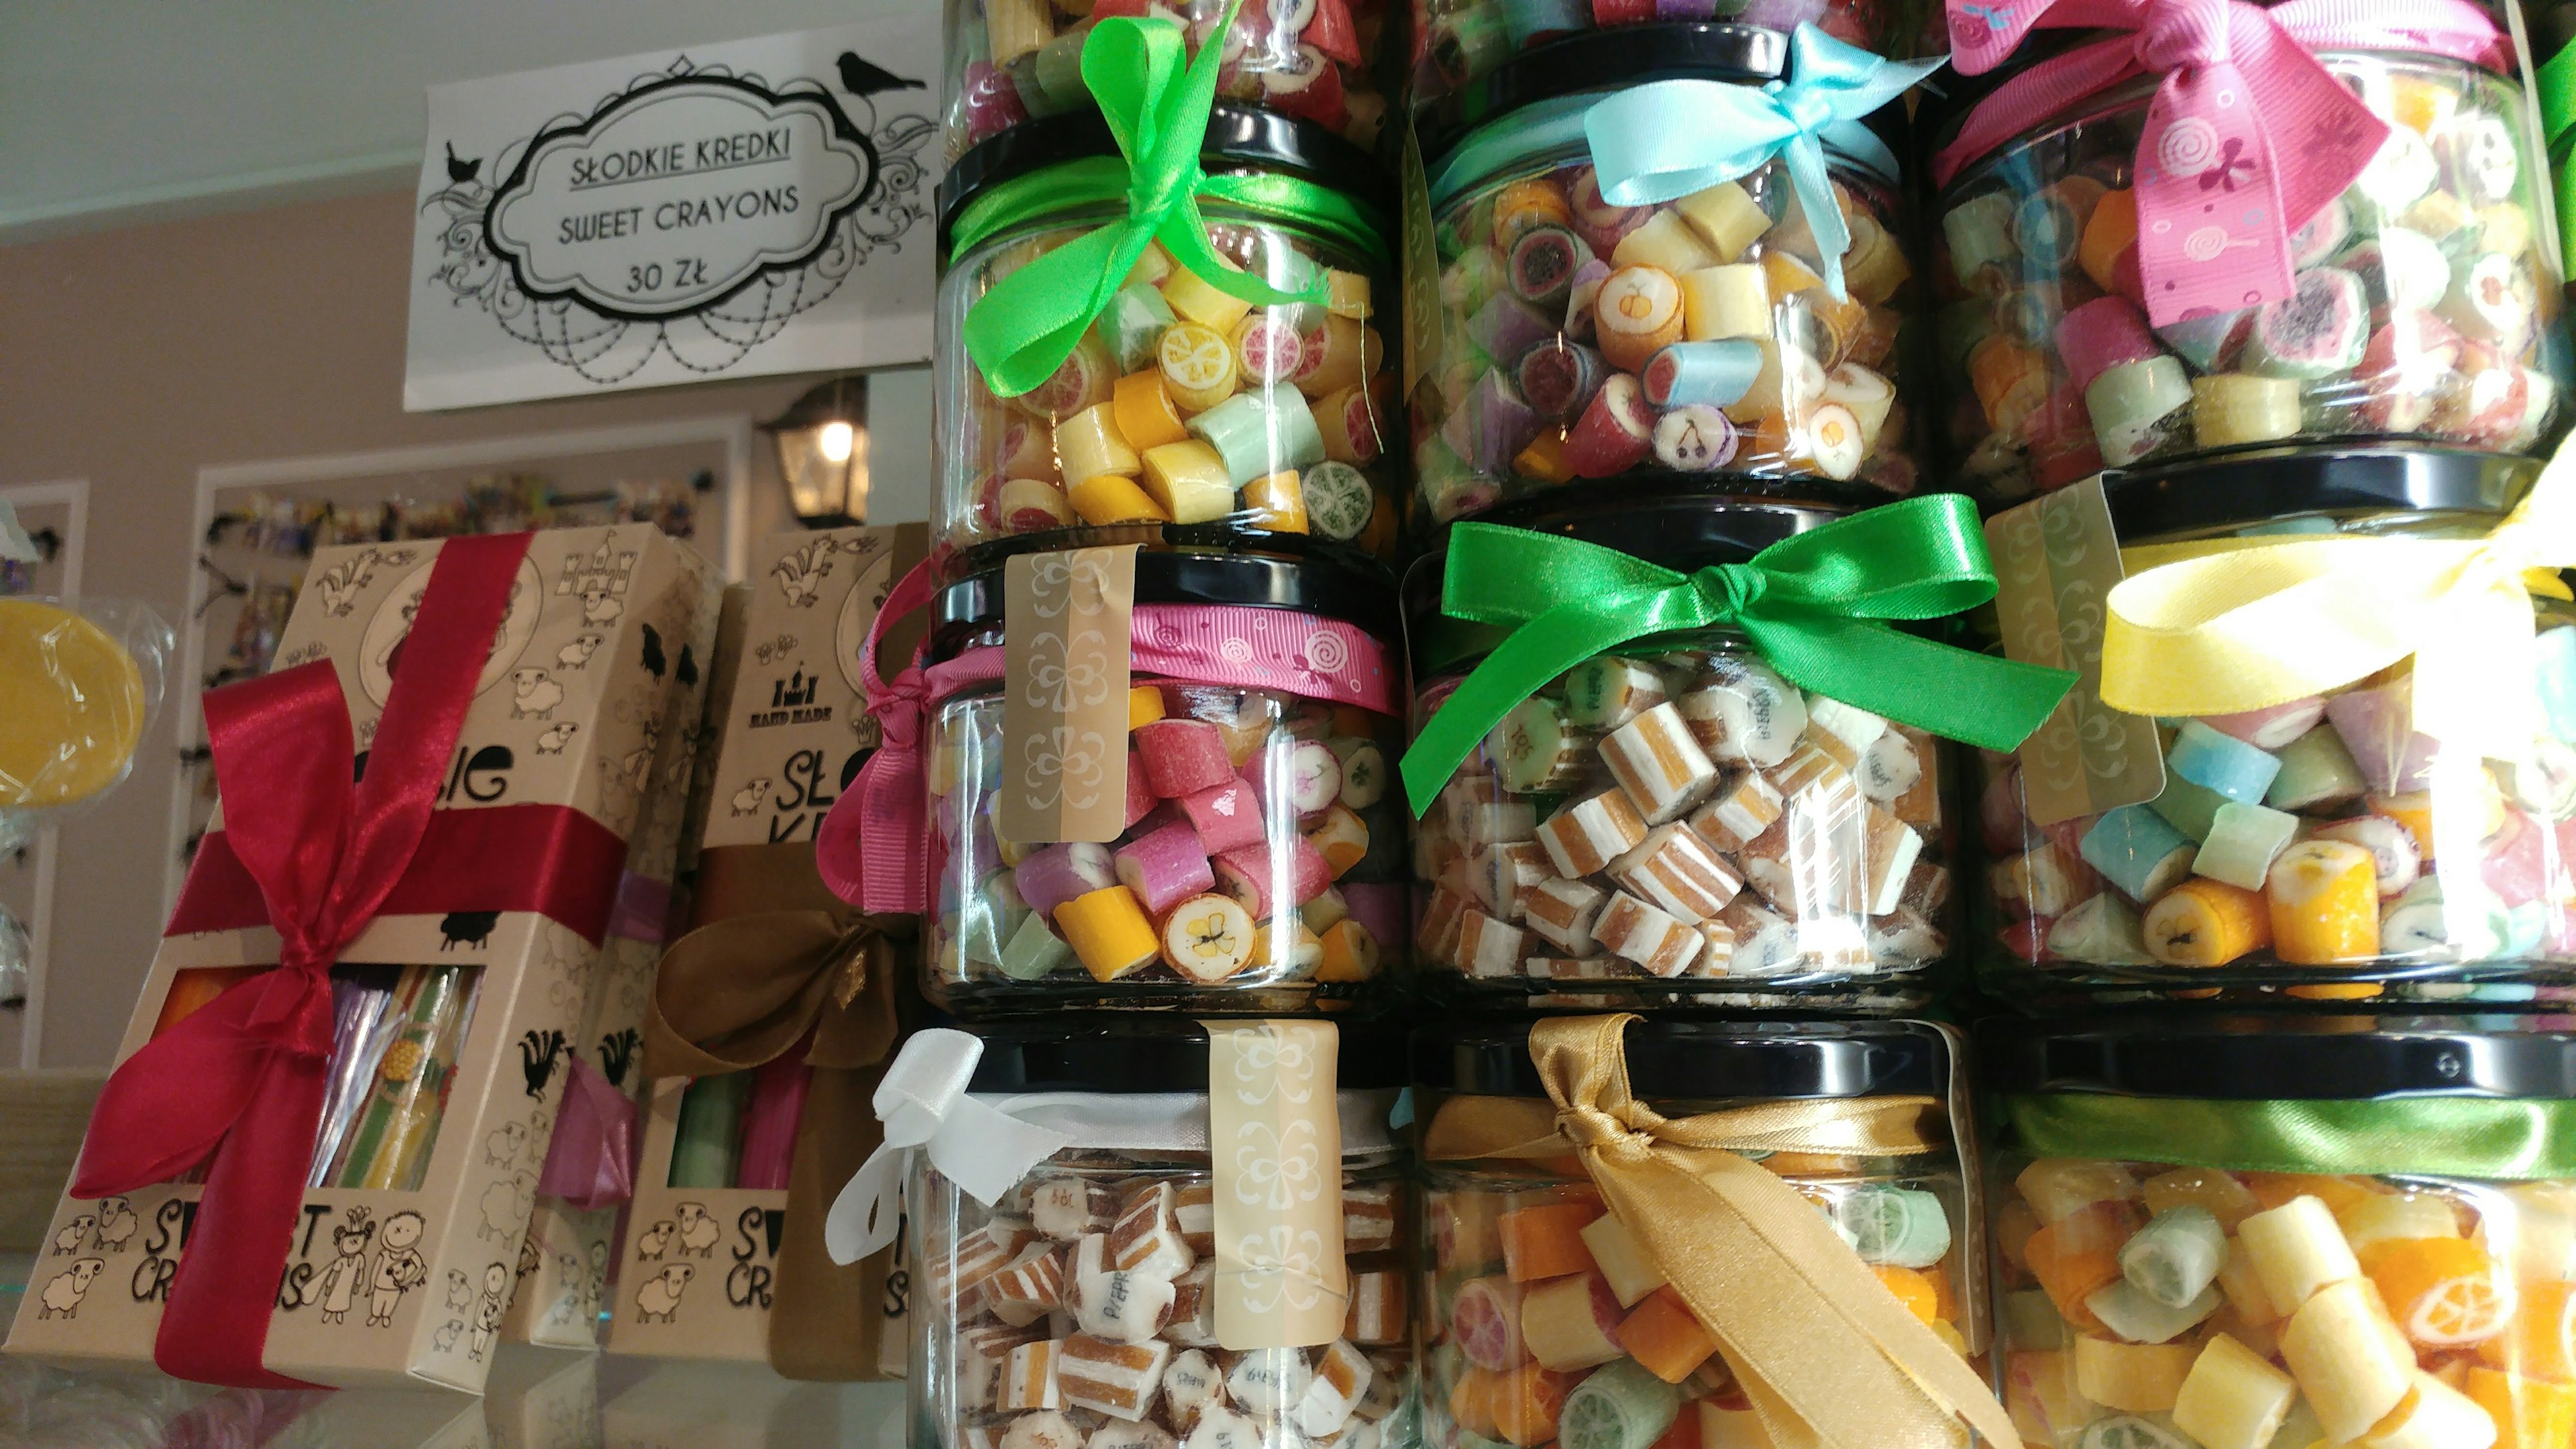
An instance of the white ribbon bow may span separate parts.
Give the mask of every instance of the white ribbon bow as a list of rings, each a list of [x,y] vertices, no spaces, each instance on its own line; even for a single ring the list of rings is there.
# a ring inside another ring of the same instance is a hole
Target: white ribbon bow
[[[980,1039],[959,1030],[932,1027],[909,1037],[873,1095],[872,1104],[884,1127],[884,1139],[835,1198],[825,1223],[826,1247],[835,1262],[849,1265],[893,1243],[900,1223],[902,1187],[913,1152],[924,1151],[943,1174],[988,1207],[1039,1163],[1076,1143],[1072,1136],[1013,1117],[965,1092],[983,1050]]]

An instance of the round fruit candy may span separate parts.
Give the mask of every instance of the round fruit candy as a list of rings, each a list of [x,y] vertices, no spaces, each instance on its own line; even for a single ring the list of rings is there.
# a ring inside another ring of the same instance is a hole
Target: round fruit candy
[[[1460,1288],[1450,1314],[1449,1336],[1472,1365],[1499,1372],[1515,1366],[1529,1357],[1521,1338],[1518,1288],[1500,1277],[1474,1279]]]
[[[1634,1359],[1621,1359],[1592,1373],[1568,1395],[1557,1424],[1560,1449],[1649,1449],[1671,1426],[1680,1409],[1680,1388],[1657,1378]]]
[[[1312,532],[1334,542],[1348,542],[1367,528],[1374,509],[1374,495],[1366,478],[1351,464],[1329,461],[1313,465],[1299,476],[1299,486]]]
[[[1231,898],[1213,893],[1196,896],[1175,907],[1163,923],[1161,949],[1166,962],[1190,980],[1205,984],[1220,983],[1244,967],[1254,948],[1256,927],[1246,907]]]
[[[1205,411],[1236,391],[1238,378],[1234,349],[1216,331],[1195,323],[1178,323],[1165,332],[1158,345],[1158,362],[1173,399],[1189,411]]]

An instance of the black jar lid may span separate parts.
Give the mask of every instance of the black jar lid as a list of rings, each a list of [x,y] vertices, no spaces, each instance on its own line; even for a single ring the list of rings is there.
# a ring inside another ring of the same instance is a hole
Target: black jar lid
[[[1221,101],[1213,106],[1201,151],[1202,165],[1212,172],[1229,167],[1250,166],[1293,173],[1358,200],[1384,218],[1396,216],[1392,183],[1384,169],[1365,150],[1316,124],[1263,109]],[[951,165],[936,189],[939,256],[951,254],[953,226],[968,205],[987,189],[1060,163],[1122,154],[1106,121],[1097,111],[1087,109],[1017,124],[975,145]],[[1383,223],[1380,228],[1392,250],[1397,238]]]
[[[984,1050],[967,1088],[976,1093],[1066,1092],[1111,1094],[1194,1093],[1208,1090],[1209,1034],[1196,1020],[1157,1013],[1078,1012],[1024,1018],[963,1028],[984,1042]],[[1336,1084],[1340,1090],[1384,1090],[1404,1086],[1402,1037],[1381,1027],[1339,1024]]]
[[[1373,562],[1324,555],[1295,559],[1252,554],[1139,549],[1135,557],[1134,602],[1141,604],[1188,604],[1280,609],[1313,614],[1351,624],[1383,642],[1397,639],[1400,627],[1394,584],[1385,570]],[[1001,627],[1004,613],[1003,568],[997,564],[946,587],[934,599],[930,633],[932,658],[938,662],[955,656],[973,636]]]
[[[2349,447],[2267,449],[2104,475],[2113,520],[2121,539],[2133,542],[2225,532],[2291,516],[2397,512],[2503,514],[2528,492],[2543,466],[2541,460],[2459,449],[2369,444]]]
[[[1426,107],[1415,120],[1428,176],[1437,176],[1447,156],[1477,128],[1527,106],[1563,97],[1669,79],[1703,79],[1757,86],[1782,77],[1789,60],[1788,35],[1766,27],[1720,22],[1666,22],[1587,29],[1519,52],[1489,72]],[[1902,158],[1908,122],[1902,98],[1874,113],[1863,122]]]
[[[1711,494],[1696,484],[1656,483],[1620,489],[1611,501],[1582,489],[1554,489],[1487,511],[1470,520],[1559,535],[1609,547],[1686,574],[1716,564],[1744,562],[1773,544],[1848,516],[1847,510],[1746,496]],[[1440,611],[1447,553],[1433,551],[1414,562],[1401,583],[1402,605],[1417,679],[1489,650],[1501,637],[1500,630],[1447,618]]]
[[[2377,1013],[2209,1014],[2175,1012],[2086,1018],[2049,1023],[1997,1019],[1978,1034],[1978,1080],[1985,1089],[2014,1093],[2094,1093],[2213,1100],[2362,1100],[2424,1094],[2520,1098],[2576,1097],[2576,1033],[2566,1018]]]
[[[2535,60],[2544,64],[2576,40],[2576,0],[2562,0],[2562,2],[2537,11],[2525,10],[2531,26],[2531,41]]]
[[[1883,1095],[1948,1095],[1952,1051],[1947,1037],[1935,1026],[1901,1021],[1761,1021],[1655,1017],[1629,1022],[1622,1039],[1632,1093],[1641,1099],[1726,1099],[1847,1098]],[[1528,1051],[1529,1023],[1455,1020],[1416,1029],[1411,1040],[1412,1080],[1419,1087],[1466,1094],[1543,1098],[1548,1094]]]

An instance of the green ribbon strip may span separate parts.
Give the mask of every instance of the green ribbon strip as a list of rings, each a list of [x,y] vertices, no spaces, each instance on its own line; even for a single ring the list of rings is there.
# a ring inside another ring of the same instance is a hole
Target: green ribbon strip
[[[2545,152],[2554,176],[2562,247],[2570,270],[2576,270],[2576,165],[2569,165],[2568,133],[2576,127],[2576,43],[2563,48],[2535,71],[2535,86],[2545,139]]]
[[[2416,1096],[2373,1100],[2198,1100],[2064,1093],[2007,1096],[2004,1113],[2020,1149],[2036,1157],[2076,1157],[2200,1166],[2240,1171],[2429,1176],[2508,1180],[2576,1177],[2576,1100]]]
[[[1070,210],[1127,199],[1131,174],[1125,161],[1105,156],[1060,163],[981,191],[952,224],[951,257],[961,256],[990,237],[1026,226],[1039,225]],[[1197,198],[1314,234],[1362,256],[1381,271],[1390,264],[1385,240],[1372,210],[1355,200],[1298,177],[1274,173],[1229,173],[1206,177],[1198,187]]]
[[[1685,575],[1608,548],[1550,534],[1471,523],[1453,527],[1444,579],[1443,612],[1453,618],[1513,628],[1430,719],[1402,760],[1401,770],[1416,816],[1425,812],[1460,764],[1506,713],[1576,664],[1644,636],[1729,626],[1739,631],[1784,678],[1804,688],[1949,738],[2000,751],[2013,750],[2047,718],[2077,675],[1976,653],[1899,632],[1883,620],[1933,620],[1991,600],[1997,586],[1975,511],[1963,496],[1926,495],[1859,513],[1773,544],[1743,564],[1716,565]]]
[[[1187,67],[1181,26],[1169,19],[1114,18],[1098,22],[1083,46],[1081,73],[1126,159],[1124,185],[1104,192],[1092,180],[1093,196],[1125,196],[1127,219],[1095,230],[1017,269],[971,307],[962,330],[967,349],[996,396],[1015,397],[1037,388],[1056,372],[1129,276],[1150,243],[1159,241],[1178,264],[1228,294],[1254,305],[1322,305],[1328,290],[1321,276],[1304,292],[1288,293],[1226,263],[1209,243],[1197,198],[1221,199],[1235,188],[1217,186],[1199,166],[1224,46],[1210,42]],[[1060,194],[1082,178],[1069,176],[1020,194],[1032,200]],[[998,219],[988,209],[975,236],[1040,213],[1019,213]],[[1212,33],[1226,35],[1242,0],[1230,0]]]

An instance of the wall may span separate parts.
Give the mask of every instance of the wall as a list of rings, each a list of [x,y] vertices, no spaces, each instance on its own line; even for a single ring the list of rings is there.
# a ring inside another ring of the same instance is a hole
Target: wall
[[[196,472],[205,465],[717,414],[776,415],[812,378],[730,383],[438,415],[405,415],[400,408],[413,199],[406,191],[298,204],[0,248],[0,486],[82,476],[93,483],[86,593],[141,598],[175,623],[186,601]],[[134,777],[96,810],[65,827],[41,1061],[49,1068],[107,1064],[118,1042],[162,921],[163,860],[177,744],[174,711],[165,709],[139,754]],[[922,517],[927,498],[929,395],[924,372],[886,376],[872,397],[880,520]],[[761,456],[753,484],[754,536],[779,524],[774,472]]]

